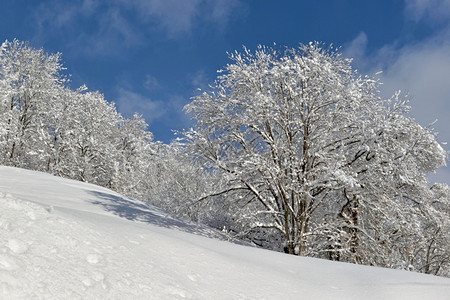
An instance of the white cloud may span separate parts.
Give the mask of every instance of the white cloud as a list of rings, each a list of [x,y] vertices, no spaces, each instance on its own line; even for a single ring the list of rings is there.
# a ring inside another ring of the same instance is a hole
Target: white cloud
[[[409,93],[412,97],[411,104],[412,108],[411,113],[414,118],[421,124],[425,126],[431,123],[437,119],[439,121],[432,126],[439,134],[437,139],[441,142],[450,142],[450,43],[442,41],[441,42],[429,40],[417,45],[407,46],[399,50],[397,58],[393,64],[386,68],[381,80],[385,83],[383,89],[386,94],[391,93],[397,89],[401,89]],[[440,168],[435,175],[430,176],[430,179],[437,182],[445,182],[450,185],[450,165],[445,168]],[[448,144],[444,148],[449,150]]]
[[[48,27],[51,29],[58,29],[70,27],[74,21],[81,16],[89,17],[94,14],[97,9],[99,5],[99,2],[95,0],[84,0],[65,2],[53,0],[41,4],[36,11],[35,15],[38,25],[43,26],[47,23],[52,25]]]
[[[68,32],[79,36],[73,42],[79,49],[83,49],[85,53],[117,54],[122,47],[128,47],[138,45],[148,33],[159,31],[166,34],[167,38],[177,38],[191,33],[194,28],[204,24],[215,26],[220,29],[225,28],[228,22],[235,14],[234,13],[240,5],[240,0],[113,0],[106,2],[98,0],[78,0],[67,2],[53,0],[41,4],[35,13],[35,20],[38,26],[38,35],[42,40],[51,33],[59,32],[64,34]],[[81,32],[77,28],[85,23],[92,23],[92,30]]]
[[[142,38],[139,31],[134,28],[133,24],[124,17],[120,8],[113,5],[105,5],[102,2],[94,0],[83,0],[69,2],[51,1],[42,3],[36,11],[35,16],[38,30],[36,34],[38,39],[45,39],[49,36],[60,36],[63,40],[68,35],[72,39],[65,41],[72,47],[73,51],[82,53],[95,55],[100,53],[104,55],[121,53],[122,48],[139,45]],[[92,24],[90,30],[79,30],[84,27],[85,23]]]
[[[82,5],[81,3],[80,9],[81,13],[85,15],[92,15],[99,5],[98,1],[94,0],[83,0]]]
[[[426,126],[437,119],[439,121],[432,126],[439,134],[437,139],[441,142],[450,142],[450,34],[450,30],[444,30],[429,38],[418,43],[405,45],[401,47],[397,46],[396,42],[382,47],[371,54],[367,54],[366,47],[368,38],[364,33],[360,34],[344,48],[344,55],[354,55],[356,67],[362,69],[362,73],[371,74],[381,70],[381,80],[384,84],[380,87],[382,94],[387,97],[391,95],[397,90],[401,90],[410,96],[412,109],[411,114],[421,125]],[[437,175],[432,176],[432,180],[450,183],[450,167],[439,169]],[[449,146],[444,146],[447,150]]]
[[[217,24],[223,28],[227,23],[233,15],[235,15],[237,11],[245,11],[244,7],[241,4],[239,0],[213,0],[209,1],[212,6],[211,13],[209,16],[209,20]]]
[[[364,32],[360,32],[357,37],[352,40],[349,44],[344,47],[344,56],[355,59],[357,61],[361,63],[364,63],[363,58],[365,57],[368,40],[367,36]]]
[[[186,104],[186,97],[178,94],[173,94],[168,96],[167,101],[168,99],[167,105],[170,110],[170,117],[171,117],[169,121],[171,130],[180,130],[188,128],[192,126],[192,121],[189,116],[184,113],[183,109]]]
[[[80,35],[74,42],[73,48],[79,49],[87,54],[96,54],[101,53],[102,55],[109,54],[115,54],[122,53],[123,50],[140,44],[142,38],[140,34],[122,15],[118,8],[109,8],[104,10],[100,16],[98,16],[98,24],[96,30],[93,32],[86,32]],[[79,47],[79,45],[83,45],[83,47]]]
[[[154,100],[144,95],[130,90],[125,84],[125,87],[119,87],[116,91],[116,97],[114,100],[118,111],[125,117],[130,117],[135,113],[141,114],[149,125],[151,125],[157,122],[159,125],[168,126],[169,129],[175,129],[180,130],[189,126],[191,126],[191,122],[183,111],[183,108],[186,103],[186,97],[176,94],[166,96],[164,100]]]
[[[196,25],[205,21],[217,25],[221,28],[225,27],[229,20],[240,5],[240,0],[146,0],[117,0],[120,5],[129,9],[137,11],[143,24],[152,25],[156,25],[156,29],[163,29],[169,37],[173,38],[191,32]]]
[[[199,12],[199,7],[202,2],[201,0],[180,1],[178,0],[136,0],[132,1],[128,0],[118,0],[122,5],[127,7],[136,11],[141,18],[141,21],[145,24],[156,24],[157,28],[165,30],[170,37],[176,36],[186,32],[190,32],[193,25],[193,23]]]
[[[154,101],[149,98],[137,93],[124,88],[119,88],[117,91],[116,106],[119,112],[126,117],[130,117],[136,112],[140,114],[144,115],[146,122],[149,124],[163,117],[167,112],[167,108],[164,102],[160,101]]]
[[[204,70],[199,70],[189,75],[190,81],[191,79],[191,84],[194,89],[200,89],[204,90],[208,88],[208,86],[211,82],[211,81],[206,74]]]
[[[417,22],[420,20],[424,19],[432,23],[441,21],[450,18],[450,0],[405,0],[406,4],[405,13],[407,17]]]
[[[144,84],[143,85],[146,89],[150,91],[160,88],[160,85],[157,79],[153,76],[149,74],[147,74],[145,78]]]
[[[413,114],[423,123],[428,123],[433,122],[435,118],[439,119],[438,126],[444,130],[441,133],[446,140],[450,142],[450,86],[449,82],[450,76],[450,43],[426,43],[418,45],[406,47],[399,50],[398,56],[394,63],[385,69],[383,74],[384,90],[392,91],[396,89],[402,89],[409,92],[413,97]]]

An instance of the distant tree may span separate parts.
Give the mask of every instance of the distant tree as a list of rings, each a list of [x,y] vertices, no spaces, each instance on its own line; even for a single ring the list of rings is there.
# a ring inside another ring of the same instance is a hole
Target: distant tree
[[[417,240],[416,243],[412,243],[409,249],[410,264],[415,270],[429,274],[440,275],[450,277],[450,189],[448,185],[444,184],[435,184],[430,188],[431,196],[431,200],[428,204],[424,218],[422,222],[423,236],[422,240]]]
[[[147,202],[164,209],[174,214],[197,222],[201,221],[210,225],[215,225],[208,213],[210,208],[204,203],[199,203],[197,200],[208,194],[213,188],[211,187],[218,182],[213,174],[207,174],[200,168],[194,164],[192,160],[187,154],[182,144],[175,141],[169,144],[155,143],[154,148],[155,153],[150,161],[151,163],[147,172],[146,187],[146,194],[144,198]]]
[[[397,267],[398,261],[408,261],[401,248],[417,238],[422,240],[424,224],[419,224],[430,200],[426,174],[445,163],[446,153],[436,141],[434,134],[404,115],[408,112],[407,102],[398,93],[386,101],[378,95],[378,81],[369,77],[360,77],[351,69],[350,60],[342,58],[337,51],[322,48],[317,42],[294,49],[287,49],[283,52],[262,46],[254,53],[244,48],[243,52],[229,55],[233,63],[226,66],[210,91],[198,95],[185,108],[195,121],[195,128],[185,133],[192,155],[206,170],[219,170],[227,183],[224,189],[211,193],[211,197],[226,195],[221,201],[231,201],[239,208],[234,214],[246,228],[248,236],[273,236],[273,243],[279,241],[278,247],[291,254],[315,256],[347,261]]]
[[[115,108],[114,104],[109,103],[104,99],[103,95],[97,92],[85,92],[86,88],[84,87],[75,92],[67,91],[67,101],[64,105],[62,117],[55,126],[55,131],[53,135],[56,141],[54,145],[58,157],[53,161],[58,164],[52,167],[53,171],[62,176],[105,186],[110,186],[112,181],[115,176],[115,168],[114,163],[117,158],[119,130],[120,117]]]
[[[110,183],[109,187],[121,193],[143,200],[147,192],[148,184],[147,186],[148,176],[152,173],[150,169],[154,160],[156,145],[153,141],[153,134],[147,130],[148,126],[142,116],[135,114],[131,118],[127,119],[121,118],[119,121],[117,135],[115,138],[115,158],[113,159],[114,167],[114,177]]]

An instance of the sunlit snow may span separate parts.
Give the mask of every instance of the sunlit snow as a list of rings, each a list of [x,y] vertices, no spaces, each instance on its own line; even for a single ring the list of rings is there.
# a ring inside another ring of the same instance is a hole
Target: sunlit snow
[[[294,256],[235,244],[220,240],[221,233],[204,227],[185,223],[160,210],[129,199],[104,188],[36,172],[0,166],[0,299],[450,299],[450,279],[409,272],[348,264]]]

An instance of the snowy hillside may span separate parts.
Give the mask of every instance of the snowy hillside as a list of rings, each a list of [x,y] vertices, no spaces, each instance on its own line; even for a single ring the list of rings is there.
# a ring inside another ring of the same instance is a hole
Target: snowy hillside
[[[101,187],[55,177],[47,174],[0,166],[0,299],[450,299],[450,279],[408,272],[361,266],[293,256],[229,243],[210,237],[220,237],[220,233],[203,227],[186,224],[157,209],[133,201]]]

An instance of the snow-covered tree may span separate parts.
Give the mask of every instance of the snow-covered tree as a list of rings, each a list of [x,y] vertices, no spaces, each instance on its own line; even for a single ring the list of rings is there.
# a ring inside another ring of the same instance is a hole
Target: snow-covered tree
[[[378,81],[369,77],[360,77],[351,69],[350,62],[333,49],[324,49],[317,42],[282,51],[261,47],[254,53],[248,50],[230,55],[233,63],[226,66],[210,91],[198,95],[186,108],[196,120],[195,129],[184,133],[184,140],[167,145],[153,141],[144,119],[138,115],[126,120],[100,92],[91,92],[84,86],[74,91],[67,87],[59,54],[49,54],[33,49],[25,42],[4,42],[0,48],[0,161],[4,164],[44,171],[57,175],[98,184],[151,203],[184,217],[219,228],[266,248],[283,250],[287,253],[413,270],[449,276],[450,250],[450,194],[448,186],[440,184],[430,186],[426,174],[445,164],[447,154],[437,142],[434,133],[407,117],[408,108],[406,99],[399,92],[389,99],[382,99],[377,92]]]
[[[0,158],[2,163],[15,166],[44,171],[61,176],[94,183],[112,188],[130,195],[137,195],[139,183],[146,175],[152,137],[143,119],[136,115],[129,119],[125,119],[117,112],[114,104],[106,101],[100,92],[88,92],[85,85],[74,91],[66,86],[66,78],[59,73],[63,70],[60,60],[60,54],[47,54],[41,49],[36,51],[26,43],[15,40],[11,42],[5,41],[0,47]]]
[[[10,165],[39,169],[48,159],[47,154],[43,150],[45,142],[49,139],[48,124],[49,120],[53,118],[57,104],[57,99],[59,92],[65,81],[64,77],[60,73],[63,69],[60,60],[60,54],[47,54],[42,49],[36,50],[30,47],[27,43],[15,40],[11,42],[6,41],[2,44],[0,54],[0,106],[1,122],[3,132],[0,138],[0,144],[3,162]]]
[[[155,154],[152,157],[147,174],[144,200],[174,214],[196,222],[201,221],[213,226],[216,225],[209,214],[211,208],[203,202],[197,201],[211,191],[213,185],[218,184],[218,182],[213,174],[206,174],[202,169],[195,165],[186,152],[183,145],[175,141],[170,144],[154,143],[154,150]]]
[[[52,167],[52,172],[56,173],[61,176],[98,184],[104,186],[109,186],[115,175],[115,168],[116,152],[119,146],[118,143],[120,115],[116,111],[114,104],[109,103],[104,99],[103,95],[97,92],[85,92],[86,88],[84,87],[76,91],[66,91],[66,99],[59,123],[55,124],[54,137],[54,152],[59,154],[54,160],[57,165]]]
[[[226,188],[217,191],[211,196],[226,195],[222,201],[231,201],[240,208],[235,214],[246,227],[245,231],[252,236],[273,236],[272,242],[281,241],[277,247],[291,254],[308,255],[372,264],[385,265],[406,261],[400,247],[421,236],[422,225],[417,222],[429,199],[426,174],[445,163],[446,153],[437,142],[432,132],[405,116],[408,107],[398,92],[390,99],[382,99],[377,91],[378,81],[369,77],[360,77],[351,69],[350,62],[333,49],[325,49],[317,42],[297,48],[280,51],[260,46],[254,53],[244,48],[243,53],[235,52],[230,55],[232,62],[222,70],[211,90],[198,95],[185,108],[196,121],[195,128],[184,133],[196,160],[208,170],[219,170],[227,183]],[[397,247],[391,248],[395,242],[401,242]]]
[[[450,189],[448,185],[444,184],[435,184],[430,188],[431,196],[431,200],[427,204],[428,208],[424,209],[426,213],[422,222],[422,228],[423,238],[412,244],[409,250],[410,264],[417,270],[425,273],[450,277]]]
[[[146,194],[147,184],[149,173],[151,173],[150,169],[154,160],[156,144],[152,142],[153,138],[152,134],[147,129],[148,126],[142,116],[134,114],[131,118],[127,119],[120,118],[117,134],[115,141],[116,146],[114,152],[115,152],[114,165],[114,176],[109,186],[111,188],[122,193],[142,200]]]

